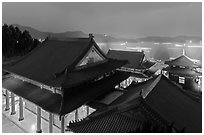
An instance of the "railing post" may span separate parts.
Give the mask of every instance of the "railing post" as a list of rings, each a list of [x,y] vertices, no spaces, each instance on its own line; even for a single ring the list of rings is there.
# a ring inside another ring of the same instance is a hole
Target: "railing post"
[[[37,106],[37,128],[36,133],[42,133],[41,124],[41,108]]]
[[[51,113],[49,113],[49,133],[53,133],[53,114]]]
[[[23,101],[22,97],[19,97],[19,121],[20,121],[24,119],[23,114]]]
[[[64,116],[61,116],[61,133],[64,133],[65,131],[65,123]]]
[[[4,110],[7,111],[10,109],[9,104],[9,93],[7,89],[6,92],[6,97],[5,95],[6,101],[6,106]]]

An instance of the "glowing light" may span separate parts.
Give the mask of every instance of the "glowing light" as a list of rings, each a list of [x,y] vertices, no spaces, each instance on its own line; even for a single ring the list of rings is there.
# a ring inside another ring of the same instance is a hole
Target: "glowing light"
[[[183,47],[183,45],[175,44],[176,47]]]
[[[35,124],[34,123],[31,127],[31,130],[35,130],[36,128]]]
[[[171,44],[173,44],[169,42],[165,42],[167,43],[161,43],[164,44],[168,44],[166,45]]]
[[[144,48],[146,47],[127,47],[127,49],[132,49],[145,50],[151,50],[151,48],[146,48],[148,47]]]

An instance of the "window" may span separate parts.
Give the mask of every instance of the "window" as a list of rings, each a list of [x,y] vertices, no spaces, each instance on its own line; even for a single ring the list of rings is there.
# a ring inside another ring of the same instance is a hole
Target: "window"
[[[183,77],[179,77],[179,83],[184,84],[185,84],[185,78]]]
[[[82,66],[90,64],[101,61],[105,60],[105,58],[101,55],[100,54],[96,49],[95,47],[92,47],[86,56],[81,60],[77,66]]]

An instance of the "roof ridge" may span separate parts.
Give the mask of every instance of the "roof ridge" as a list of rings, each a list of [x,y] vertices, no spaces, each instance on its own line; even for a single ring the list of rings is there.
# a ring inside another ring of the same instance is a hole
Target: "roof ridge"
[[[113,51],[118,52],[122,52],[135,53],[140,53],[144,54],[144,52],[140,51],[135,51],[123,50],[115,50],[109,49],[108,52]]]
[[[155,78],[153,79],[155,79],[150,85],[147,89],[145,92],[142,88],[142,97],[145,98],[149,95],[150,92],[154,89],[161,79],[162,75],[161,73],[160,75],[159,75]]]

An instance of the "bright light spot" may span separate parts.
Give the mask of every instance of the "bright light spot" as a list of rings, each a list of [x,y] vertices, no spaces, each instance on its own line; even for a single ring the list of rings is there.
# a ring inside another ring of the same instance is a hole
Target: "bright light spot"
[[[124,43],[119,44],[123,46],[127,44]]]
[[[188,46],[186,47],[195,48],[202,48],[202,46]]]
[[[161,43],[164,44],[168,44],[166,45],[171,44],[173,44],[169,42],[165,42],[167,43]]]
[[[190,43],[192,43],[191,39],[189,42]]]
[[[183,45],[175,44],[176,47],[183,47]]]
[[[34,123],[31,127],[31,130],[35,130],[36,128],[35,124]]]

